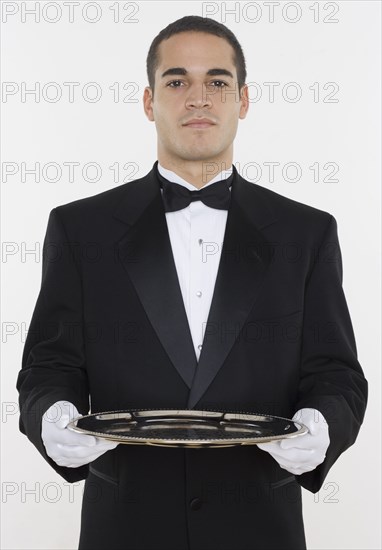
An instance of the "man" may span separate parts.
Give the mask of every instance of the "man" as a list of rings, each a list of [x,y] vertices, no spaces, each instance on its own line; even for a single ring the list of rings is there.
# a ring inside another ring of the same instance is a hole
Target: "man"
[[[158,137],[157,159],[147,176],[97,195],[52,209],[45,238],[42,285],[32,319],[17,385],[20,395],[20,427],[54,469],[69,482],[85,479],[79,549],[174,550],[205,550],[306,549],[301,500],[301,487],[318,492],[332,464],[355,440],[363,420],[367,399],[367,384],[357,357],[352,327],[342,287],[342,266],[335,219],[328,213],[297,202],[242,179],[233,164],[233,144],[239,119],[244,119],[249,107],[244,55],[232,31],[212,20],[190,15],[172,23],[153,40],[147,59],[149,84],[143,98],[145,114],[156,126]],[[309,427],[309,433],[298,438],[259,445],[196,449],[119,445],[67,430],[67,422],[77,414],[133,408],[166,408],[257,412],[301,419]]]

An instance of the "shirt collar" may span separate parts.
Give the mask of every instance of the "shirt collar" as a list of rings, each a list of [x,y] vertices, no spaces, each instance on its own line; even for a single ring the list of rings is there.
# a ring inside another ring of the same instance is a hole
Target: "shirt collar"
[[[158,161],[157,167],[160,174],[165,178],[170,181],[184,186],[191,191],[195,191],[196,187],[182,178],[177,174],[173,171],[167,169],[162,166]],[[221,180],[226,179],[232,174],[232,166],[226,170],[222,171],[218,174],[210,181],[203,186],[203,188],[208,186],[216,182]],[[228,188],[231,189],[231,186]]]

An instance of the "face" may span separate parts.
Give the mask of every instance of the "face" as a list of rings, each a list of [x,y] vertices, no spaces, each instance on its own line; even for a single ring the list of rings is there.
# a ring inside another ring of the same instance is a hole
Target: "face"
[[[160,43],[158,50],[160,62],[155,74],[155,88],[153,100],[151,88],[146,87],[144,93],[144,109],[149,120],[155,122],[158,139],[158,160],[168,166],[175,165],[185,161],[226,162],[228,167],[232,163],[233,143],[237,130],[239,118],[245,118],[248,108],[248,89],[245,85],[239,97],[236,68],[232,60],[234,49],[225,39],[202,32],[182,32]],[[203,125],[186,125],[189,121],[196,118],[206,118],[212,123]]]

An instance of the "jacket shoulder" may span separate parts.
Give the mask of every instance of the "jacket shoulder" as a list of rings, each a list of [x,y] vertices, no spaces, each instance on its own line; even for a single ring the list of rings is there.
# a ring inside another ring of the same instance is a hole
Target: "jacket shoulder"
[[[108,189],[97,194],[58,205],[53,208],[51,212],[55,212],[64,224],[81,230],[87,226],[96,224],[112,215],[119,203],[131,194],[132,200],[141,194],[145,192],[145,186],[148,182],[147,175],[110,189]]]
[[[299,201],[292,199],[274,191],[254,183],[248,182],[263,198],[271,207],[277,215],[281,218],[285,216],[292,215],[301,217],[301,219],[305,219],[321,221],[321,220],[326,221],[333,217],[331,213],[325,210],[320,209]]]
[[[330,226],[337,227],[337,222],[333,215],[327,211],[290,198],[257,184],[244,180],[251,189],[254,199],[259,201],[271,214],[271,218],[278,220],[285,235],[292,231],[297,235],[304,236],[308,239],[321,240]]]
[[[91,210],[106,209],[118,204],[118,202],[126,193],[126,191],[137,187],[138,184],[144,184],[145,177],[140,178],[101,192],[94,195],[72,201],[56,206],[55,209],[59,212],[67,213],[71,212],[84,213]]]

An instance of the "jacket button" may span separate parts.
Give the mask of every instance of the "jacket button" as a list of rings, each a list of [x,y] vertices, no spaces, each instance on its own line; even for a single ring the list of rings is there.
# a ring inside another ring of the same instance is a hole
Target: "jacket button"
[[[197,510],[201,508],[202,504],[202,500],[199,498],[194,498],[194,499],[190,501],[190,508],[193,510]]]

